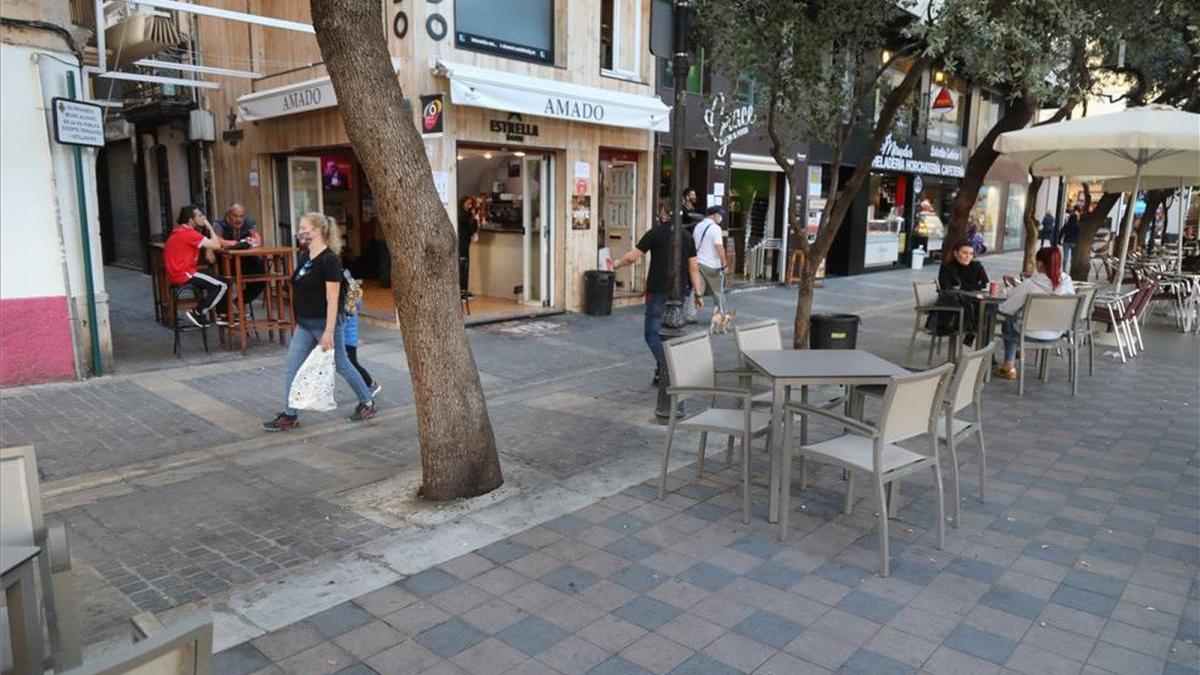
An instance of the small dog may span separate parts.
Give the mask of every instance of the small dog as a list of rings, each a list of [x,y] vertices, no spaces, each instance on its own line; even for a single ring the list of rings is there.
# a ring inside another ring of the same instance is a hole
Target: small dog
[[[736,310],[730,310],[722,314],[718,308],[714,308],[709,330],[711,334],[722,334],[727,333],[729,329],[733,324],[736,317]]]

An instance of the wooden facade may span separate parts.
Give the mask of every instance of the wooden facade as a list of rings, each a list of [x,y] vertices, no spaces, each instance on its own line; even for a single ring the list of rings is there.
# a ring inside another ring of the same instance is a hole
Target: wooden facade
[[[618,78],[601,72],[601,0],[554,0],[553,65],[543,65],[455,47],[455,3],[414,0],[402,3],[380,2],[381,20],[406,100],[412,104],[406,112],[419,125],[421,95],[443,94],[445,133],[425,141],[433,171],[448,173],[447,211],[452,219],[457,217],[456,174],[460,147],[496,146],[513,151],[539,151],[551,156],[553,255],[550,273],[555,307],[579,311],[583,302],[583,272],[597,268],[600,152],[616,150],[637,159],[634,224],[649,224],[654,190],[654,136],[653,131],[527,115],[523,121],[537,125],[539,133],[517,140],[493,129],[492,120],[506,120],[509,111],[455,105],[451,100],[449,80],[434,73],[438,60],[647,97],[654,96],[654,61],[648,50],[649,0],[616,0],[625,8],[619,29],[625,37],[638,36],[636,70]],[[259,220],[268,244],[278,243],[286,231],[288,215],[279,208],[277,164],[281,157],[351,150],[336,106],[249,122],[236,120],[239,97],[326,76],[316,41],[311,35],[203,17],[199,21],[200,61],[206,65],[255,71],[266,75],[256,80],[208,77],[221,82],[221,88],[204,92],[204,104],[216,117],[217,135],[211,158],[215,205],[239,200]],[[210,5],[267,16],[311,23],[307,0],[214,0]],[[593,214],[590,229],[571,229],[571,199],[579,190],[577,176],[586,173]]]

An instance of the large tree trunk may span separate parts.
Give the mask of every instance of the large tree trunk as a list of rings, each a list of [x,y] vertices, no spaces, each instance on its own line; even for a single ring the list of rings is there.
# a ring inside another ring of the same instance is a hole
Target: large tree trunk
[[[1157,209],[1163,204],[1174,190],[1168,189],[1149,190],[1145,195],[1145,209],[1142,217],[1138,219],[1133,239],[1133,245],[1130,250],[1131,253],[1142,249],[1146,244],[1146,234],[1148,230],[1152,229]]]
[[[378,4],[353,0],[311,0],[311,10],[318,44],[337,96],[346,131],[371,186],[392,260],[392,281],[415,400],[423,474],[422,496],[432,501],[477,496],[503,484],[498,455],[479,376],[463,324],[458,287],[456,232],[439,198],[422,141],[404,105],[404,97],[391,64]]]
[[[1027,276],[1032,274],[1034,269],[1034,259],[1040,242],[1039,235],[1041,224],[1037,214],[1037,196],[1043,181],[1043,177],[1033,176],[1030,183],[1027,187],[1027,191],[1023,221],[1024,229],[1022,275]]]
[[[1025,127],[1037,112],[1039,108],[1037,100],[1028,95],[1013,102],[993,127],[988,131],[970,157],[962,184],[953,204],[942,251],[943,260],[948,260],[952,254],[954,243],[964,239],[970,214],[975,204],[986,175],[999,156],[999,152],[994,149],[994,143],[1000,134]]]
[[[1101,197],[1094,208],[1087,211],[1081,220],[1072,261],[1070,273],[1073,279],[1079,281],[1086,281],[1090,273],[1092,254],[1096,234],[1100,228],[1106,221],[1111,210],[1121,197],[1121,193],[1110,193],[1106,192]]]

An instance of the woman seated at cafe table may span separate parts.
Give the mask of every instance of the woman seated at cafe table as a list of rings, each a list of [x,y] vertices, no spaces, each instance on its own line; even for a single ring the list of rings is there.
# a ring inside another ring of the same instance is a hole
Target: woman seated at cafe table
[[[987,291],[989,283],[989,278],[982,264],[974,259],[975,253],[973,246],[967,240],[959,240],[952,248],[951,257],[943,262],[939,270],[938,285],[940,291],[965,291],[970,292]],[[974,341],[974,328],[977,324],[977,302],[952,294],[943,293],[939,303],[962,307],[965,329],[964,342],[971,345]],[[942,317],[955,318],[944,312]],[[958,326],[952,326],[950,330],[957,330]]]
[[[1072,295],[1075,291],[1071,277],[1063,273],[1061,250],[1056,246],[1039,249],[1035,257],[1036,270],[1033,275],[1023,280],[1009,291],[1007,298],[999,307],[999,312],[1005,316],[1002,327],[1005,354],[1003,364],[993,373],[996,377],[1012,380],[1018,379],[1014,364],[1020,345],[1020,330],[1017,324],[1028,295],[1037,294]],[[1032,340],[1058,340],[1063,334],[1053,331],[1031,331],[1025,335]]]

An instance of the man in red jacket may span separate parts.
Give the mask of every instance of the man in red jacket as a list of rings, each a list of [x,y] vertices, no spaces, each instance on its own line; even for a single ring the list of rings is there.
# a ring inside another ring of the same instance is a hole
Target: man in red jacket
[[[215,251],[222,249],[222,240],[216,236],[211,225],[200,209],[194,205],[187,205],[180,210],[175,228],[165,243],[164,260],[168,280],[171,286],[189,285],[195,288],[197,293],[197,306],[186,312],[187,320],[199,327],[209,325],[211,312],[225,296],[227,284],[216,278],[198,271],[197,261],[199,253],[203,248]]]

